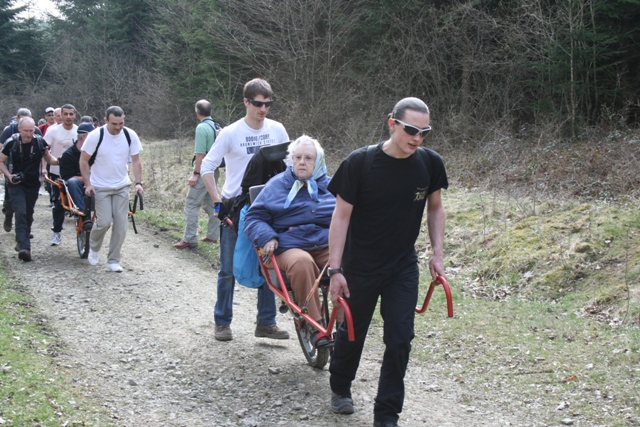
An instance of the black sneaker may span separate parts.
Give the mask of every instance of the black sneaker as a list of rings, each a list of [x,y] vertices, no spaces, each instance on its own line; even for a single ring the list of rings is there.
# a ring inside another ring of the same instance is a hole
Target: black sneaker
[[[378,420],[374,420],[374,422],[373,427],[400,427],[396,422],[388,420],[382,420],[384,421]]]
[[[348,396],[341,396],[334,392],[332,392],[331,401],[331,412],[338,414],[353,414],[354,410],[352,397]]]
[[[13,215],[5,215],[5,218],[3,223],[3,227],[6,232],[10,232],[12,229],[12,223]]]

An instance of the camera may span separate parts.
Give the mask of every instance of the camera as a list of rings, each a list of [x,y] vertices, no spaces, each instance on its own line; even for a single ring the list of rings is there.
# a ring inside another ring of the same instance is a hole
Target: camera
[[[23,172],[19,172],[13,176],[11,180],[13,184],[14,183],[17,183],[21,181],[24,177],[24,176]]]

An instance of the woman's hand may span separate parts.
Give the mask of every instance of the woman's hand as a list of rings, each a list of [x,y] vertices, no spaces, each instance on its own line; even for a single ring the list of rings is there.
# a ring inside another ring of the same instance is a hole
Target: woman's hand
[[[343,296],[347,298],[351,296],[348,288],[346,279],[342,273],[338,273],[332,275],[330,279],[330,293],[332,304],[336,305],[340,296]]]
[[[265,255],[269,256],[274,253],[274,252],[278,247],[278,243],[277,239],[274,238],[270,240],[261,248],[261,252]]]

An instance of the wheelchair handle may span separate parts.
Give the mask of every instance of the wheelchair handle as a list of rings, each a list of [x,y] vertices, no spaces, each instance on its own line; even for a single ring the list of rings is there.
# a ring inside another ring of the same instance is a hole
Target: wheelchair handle
[[[447,304],[448,317],[453,317],[454,315],[452,299],[451,292],[450,288],[446,280],[443,276],[437,275],[435,279],[431,283],[424,301],[422,307],[416,307],[415,310],[416,313],[421,314],[425,312],[427,308],[434,290],[437,285],[441,284],[445,292]]]

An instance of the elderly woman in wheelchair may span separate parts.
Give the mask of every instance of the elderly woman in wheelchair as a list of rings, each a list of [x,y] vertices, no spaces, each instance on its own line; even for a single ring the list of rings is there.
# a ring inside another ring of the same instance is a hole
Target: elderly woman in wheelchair
[[[264,255],[275,254],[276,260],[281,270],[285,273],[297,302],[305,301],[313,286],[315,279],[328,261],[328,233],[336,198],[326,189],[330,179],[326,174],[326,167],[323,150],[318,141],[304,134],[289,145],[287,157],[292,164],[286,170],[270,179],[250,207],[245,218],[244,231],[248,239],[260,248]],[[308,314],[320,324],[322,319],[319,297],[317,289],[308,305]],[[332,344],[327,337],[318,337],[317,333],[313,337],[312,342],[316,347],[321,348]]]

